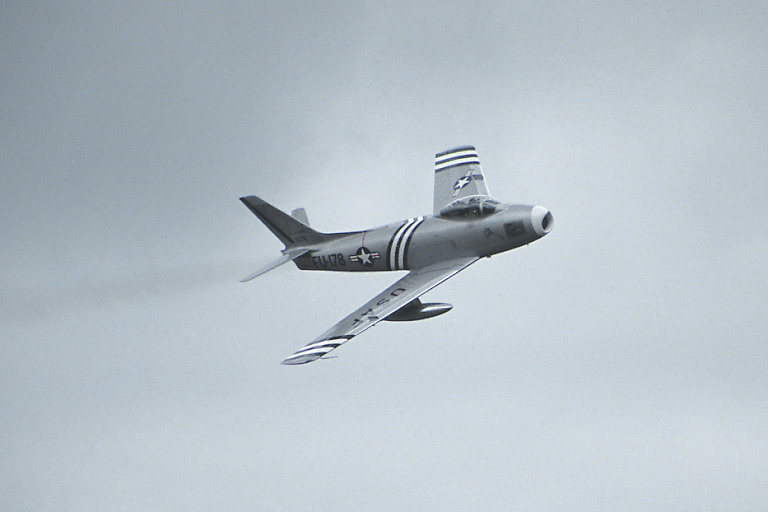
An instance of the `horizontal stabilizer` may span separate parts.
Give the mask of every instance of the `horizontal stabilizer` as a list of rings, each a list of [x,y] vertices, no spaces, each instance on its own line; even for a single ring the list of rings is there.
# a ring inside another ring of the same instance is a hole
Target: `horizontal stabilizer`
[[[295,249],[286,251],[281,257],[271,262],[239,281],[242,283],[247,282],[294,259],[299,257],[311,251],[307,249]]]
[[[308,217],[304,208],[298,208],[291,211],[291,215],[294,219],[298,220],[308,227],[311,227],[309,222]]]

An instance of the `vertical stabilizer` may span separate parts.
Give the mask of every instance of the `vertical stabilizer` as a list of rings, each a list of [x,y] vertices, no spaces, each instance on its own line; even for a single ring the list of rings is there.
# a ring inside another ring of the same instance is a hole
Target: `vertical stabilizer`
[[[306,213],[301,209],[294,210],[294,215],[301,215],[303,211],[303,220],[296,218],[287,214],[271,205],[265,201],[255,196],[247,196],[240,199],[265,225],[271,231],[289,248],[318,244],[325,241],[325,235],[312,229],[305,223]]]

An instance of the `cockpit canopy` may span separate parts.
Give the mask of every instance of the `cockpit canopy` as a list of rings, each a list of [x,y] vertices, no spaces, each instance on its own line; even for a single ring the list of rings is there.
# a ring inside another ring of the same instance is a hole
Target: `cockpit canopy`
[[[452,218],[462,218],[486,216],[505,209],[503,204],[487,196],[475,195],[462,198],[452,202],[440,210],[440,216]]]

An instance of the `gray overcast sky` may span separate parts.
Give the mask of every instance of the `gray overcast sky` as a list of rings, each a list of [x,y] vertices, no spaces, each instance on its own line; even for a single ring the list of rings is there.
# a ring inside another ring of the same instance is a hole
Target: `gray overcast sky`
[[[7,2],[0,18],[0,509],[12,511],[153,510],[766,510],[768,506],[768,265],[768,143],[768,8],[765,2],[538,3],[482,2],[352,2],[331,7],[299,2],[204,4]],[[236,199],[254,193],[286,210],[304,205],[314,226],[325,231],[363,229],[431,211],[433,153],[460,144],[476,144],[492,194],[505,202],[546,205],[556,217],[555,230],[536,244],[483,261],[427,295],[455,305],[451,314],[422,322],[380,325],[337,351],[338,359],[295,368],[279,362],[396,279],[396,275],[306,274],[287,266],[243,286],[236,281],[276,255],[282,246]]]

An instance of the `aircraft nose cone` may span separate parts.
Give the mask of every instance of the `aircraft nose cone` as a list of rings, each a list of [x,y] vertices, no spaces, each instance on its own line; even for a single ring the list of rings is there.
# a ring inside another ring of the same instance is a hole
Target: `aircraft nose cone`
[[[533,206],[531,213],[531,220],[534,230],[539,236],[543,236],[549,232],[550,232],[553,226],[554,222],[553,216],[549,210],[541,206]]]

